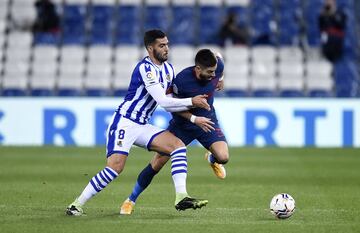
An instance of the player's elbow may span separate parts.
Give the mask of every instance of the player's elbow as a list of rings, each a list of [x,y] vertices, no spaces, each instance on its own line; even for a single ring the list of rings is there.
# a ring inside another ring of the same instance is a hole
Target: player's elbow
[[[159,106],[165,109],[166,110],[171,108],[172,106],[173,108],[172,103],[171,101],[161,100],[162,101],[158,101]]]

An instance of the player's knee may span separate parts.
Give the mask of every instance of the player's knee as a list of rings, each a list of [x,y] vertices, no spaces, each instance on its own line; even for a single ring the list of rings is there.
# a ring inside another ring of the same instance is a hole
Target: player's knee
[[[126,158],[122,156],[116,155],[115,154],[109,158],[107,162],[107,166],[108,166],[118,173],[119,175],[124,169]]]
[[[221,159],[217,161],[221,164],[226,164],[228,161],[228,159]]]
[[[124,167],[122,163],[118,162],[115,162],[108,165],[119,174],[124,170]]]
[[[179,138],[175,138],[173,141],[172,146],[172,151],[173,151],[179,148],[184,147],[185,147],[185,145]]]
[[[222,153],[224,154],[220,154],[217,159],[218,163],[222,164],[226,164],[229,160],[229,155],[226,153]]]

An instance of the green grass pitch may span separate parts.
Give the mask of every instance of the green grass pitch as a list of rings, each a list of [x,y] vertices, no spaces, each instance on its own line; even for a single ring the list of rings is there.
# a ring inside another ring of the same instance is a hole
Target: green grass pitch
[[[189,148],[188,165],[188,191],[192,196],[209,199],[209,204],[202,209],[177,212],[174,207],[174,193],[169,164],[155,177],[152,184],[137,201],[135,212],[130,216],[122,216],[118,214],[119,206],[131,191],[138,173],[150,160],[152,153],[138,148],[132,149],[124,171],[118,178],[98,195],[89,201],[84,208],[87,215],[80,217],[65,216],[64,211],[66,207],[83,189],[91,177],[105,166],[104,148],[10,147],[0,147],[0,233],[33,232],[93,232],[162,233],[193,232],[198,233],[274,232],[278,233],[285,232],[360,232],[360,149],[338,149],[230,148],[230,162],[226,165],[228,177],[224,180],[217,179],[204,159],[204,148]],[[269,203],[274,194],[286,191],[296,199],[297,210],[289,220],[277,220],[269,213]]]

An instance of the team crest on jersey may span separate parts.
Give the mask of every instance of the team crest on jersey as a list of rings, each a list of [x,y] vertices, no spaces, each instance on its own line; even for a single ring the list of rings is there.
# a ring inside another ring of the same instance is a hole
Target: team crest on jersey
[[[117,144],[119,147],[122,147],[122,141],[118,141]]]
[[[167,81],[170,82],[170,74],[167,73],[166,76]]]
[[[153,79],[153,75],[151,71],[150,71],[146,73],[146,76],[148,80],[149,80]]]

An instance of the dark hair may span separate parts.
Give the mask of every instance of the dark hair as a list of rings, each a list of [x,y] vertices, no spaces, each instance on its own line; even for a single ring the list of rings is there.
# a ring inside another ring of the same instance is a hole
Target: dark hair
[[[195,57],[195,65],[198,65],[202,67],[203,68],[212,67],[216,65],[217,64],[217,60],[213,52],[209,49],[202,49],[198,51]]]
[[[152,29],[154,30],[149,30],[145,32],[144,37],[144,42],[145,48],[146,48],[154,42],[155,42],[155,40],[159,38],[163,38],[167,36],[166,35],[163,31],[156,29]]]

